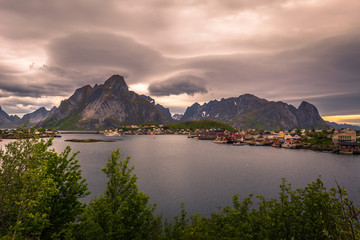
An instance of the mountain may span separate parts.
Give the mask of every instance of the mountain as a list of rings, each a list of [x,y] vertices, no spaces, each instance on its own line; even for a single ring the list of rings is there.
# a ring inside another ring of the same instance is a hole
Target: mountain
[[[27,114],[26,114],[22,117],[21,122],[22,124],[26,124],[29,126],[33,126],[49,117],[54,113],[57,108],[55,106],[49,111],[44,108],[46,107],[42,107],[31,113]]]
[[[19,123],[20,119],[17,115],[11,115],[11,116],[6,113],[6,112],[2,110],[1,105],[0,108],[0,128],[12,128],[16,127]]]
[[[123,77],[118,75],[113,75],[103,84],[93,86],[87,85],[76,90],[70,98],[62,101],[60,105],[51,116],[41,123],[40,126],[59,129],[88,129],[111,128],[119,127],[125,124],[152,123],[168,123],[167,119],[158,107],[143,96],[141,96],[129,90],[127,85]]]
[[[27,126],[31,126],[35,125],[41,121],[42,121],[48,117],[55,111],[56,107],[54,107],[49,111],[42,107],[31,113],[27,114],[26,114],[21,118],[20,118],[16,115],[9,115],[4,111],[3,111],[0,106],[0,127],[3,128],[15,128],[22,125],[26,124]]]
[[[181,121],[181,120],[184,115],[182,114],[174,114],[172,117],[173,119],[177,121]]]
[[[344,129],[348,128],[358,131],[360,130],[360,126],[356,125],[347,124],[343,123],[344,124],[340,124],[333,122],[325,121],[327,124],[336,129]]]
[[[220,99],[220,101],[214,100],[202,105],[195,103],[190,107],[188,107],[181,120],[182,122],[192,120],[209,119],[221,121],[227,123],[236,128],[278,129],[286,129],[303,128],[310,129],[314,128],[319,129],[329,128],[320,116],[316,107],[309,103],[304,101],[300,105],[298,109],[293,106],[282,102],[267,101],[269,100],[262,99],[250,94],[246,94],[235,98]]]
[[[159,104],[156,104],[155,100],[149,96],[144,95],[140,95],[143,97],[148,101],[154,105],[160,110],[163,115],[167,120],[167,121],[171,122],[173,121],[173,117],[172,119],[171,114],[169,108],[165,108],[165,107]]]

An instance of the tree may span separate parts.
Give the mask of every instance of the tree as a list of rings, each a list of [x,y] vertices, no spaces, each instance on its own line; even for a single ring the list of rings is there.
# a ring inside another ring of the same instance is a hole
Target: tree
[[[119,149],[111,153],[107,165],[103,170],[108,179],[107,186],[104,194],[99,198],[95,198],[90,202],[78,228],[76,232],[79,239],[152,239],[157,237],[161,231],[161,219],[153,215],[156,206],[148,203],[149,196],[139,191],[136,183],[137,177],[132,172],[134,168],[129,166],[130,157],[120,161],[116,161],[120,158],[120,154]]]
[[[86,180],[81,178],[81,173],[80,166],[75,158],[76,154],[69,156],[71,150],[69,146],[59,156],[54,149],[48,149],[52,144],[52,138],[46,141],[42,139],[29,138],[24,140],[17,140],[6,145],[4,149],[0,149],[0,237],[10,237],[13,239],[33,238],[52,239],[58,237],[65,233],[70,226],[76,219],[77,215],[83,211],[84,205],[77,199],[88,195]]]
[[[46,152],[47,156],[47,175],[56,185],[58,192],[46,201],[41,207],[45,206],[49,209],[47,213],[50,225],[42,231],[42,238],[53,238],[66,234],[67,228],[71,226],[71,225],[84,210],[85,205],[78,200],[83,197],[84,197],[90,193],[88,190],[86,180],[82,178],[81,173],[80,166],[75,158],[78,152],[70,156],[71,149],[68,145],[65,150],[59,155],[53,151]]]
[[[292,190],[290,185],[283,178],[283,182],[280,186],[280,191],[278,199],[273,199],[267,200],[261,195],[257,197],[258,206],[253,206],[252,195],[240,202],[237,194],[233,198],[233,205],[222,208],[219,212],[213,212],[210,217],[201,217],[197,214],[190,216],[190,219],[186,217],[184,209],[182,211],[181,216],[176,216],[173,224],[165,224],[164,239],[359,239],[360,235],[359,208],[354,207],[351,201],[349,201],[345,190],[340,187],[327,191],[322,181],[318,179],[302,189]]]

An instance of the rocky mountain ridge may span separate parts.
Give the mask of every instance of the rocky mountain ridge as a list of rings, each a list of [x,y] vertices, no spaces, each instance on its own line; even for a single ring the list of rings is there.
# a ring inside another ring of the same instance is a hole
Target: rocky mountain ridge
[[[71,97],[62,101],[59,107],[48,111],[43,107],[30,114],[26,114],[21,119],[17,116],[10,116],[0,108],[0,127],[13,127],[21,125],[27,122],[30,126],[40,122],[37,126],[60,129],[90,129],[113,128],[120,127],[125,124],[154,123],[165,123],[205,119],[222,121],[236,128],[281,129],[306,128],[324,129],[329,127],[320,116],[316,107],[306,101],[302,102],[298,108],[283,102],[276,102],[262,99],[250,94],[240,95],[242,96],[218,100],[213,100],[202,105],[195,103],[186,109],[184,115],[177,114],[172,117],[169,109],[157,104],[154,99],[148,96],[138,94],[129,90],[127,85],[123,77],[118,75],[113,75],[103,84],[93,86],[87,85],[77,89]]]
[[[42,107],[31,113],[27,114],[26,114],[21,118],[16,115],[9,115],[4,111],[2,109],[0,105],[0,127],[3,128],[15,128],[22,125],[26,124],[29,127],[35,125],[40,122],[44,120],[48,117],[51,116],[56,109],[56,107],[54,107],[49,111],[44,108],[46,107]]]
[[[309,128],[327,129],[329,127],[320,116],[315,106],[307,102],[303,101],[298,108],[283,102],[275,102],[262,99],[250,94],[246,94],[238,97],[211,101],[202,105],[195,103],[190,107],[188,107],[181,120],[184,121],[206,119],[216,120],[224,122],[236,128],[278,129]]]
[[[150,123],[168,123],[169,119],[165,116],[166,110],[164,107],[156,105],[144,97],[139,95],[135,92],[129,91],[128,87],[123,77],[118,75],[113,75],[103,84],[93,86],[87,85],[76,90],[70,98],[62,101],[58,109],[56,109],[53,115],[40,124],[40,126],[64,129],[89,129],[112,128],[120,127],[125,124]],[[169,110],[166,111],[170,114]]]
[[[17,124],[16,122],[20,121],[20,118],[16,115],[11,115],[11,116],[7,114],[4,110],[3,111],[0,105],[0,127],[3,128],[9,128],[13,127]]]
[[[359,125],[355,125],[343,123],[337,123],[333,122],[325,121],[327,124],[336,129],[344,129],[348,128],[358,131],[360,130],[360,126]]]

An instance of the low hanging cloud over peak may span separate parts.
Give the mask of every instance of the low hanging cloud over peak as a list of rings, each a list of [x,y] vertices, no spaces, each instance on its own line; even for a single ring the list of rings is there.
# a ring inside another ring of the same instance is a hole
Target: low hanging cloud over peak
[[[165,96],[185,94],[193,96],[197,93],[204,94],[208,92],[208,91],[204,85],[206,81],[202,78],[187,74],[185,75],[181,75],[173,77],[161,82],[155,82],[150,84],[148,88],[150,95],[155,96]]]

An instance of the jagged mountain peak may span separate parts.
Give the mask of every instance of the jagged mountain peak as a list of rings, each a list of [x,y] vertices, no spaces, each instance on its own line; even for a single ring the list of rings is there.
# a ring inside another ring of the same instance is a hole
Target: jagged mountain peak
[[[129,91],[128,87],[123,77],[124,76],[116,75],[112,75],[109,79],[105,81],[104,86],[107,87],[118,90],[119,91],[125,92]]]
[[[245,93],[245,94],[238,96],[240,97],[249,98],[260,99],[260,98],[254,95],[249,93]]]
[[[128,90],[128,87],[123,77],[119,75],[113,75],[102,84],[96,85],[92,88],[88,85],[84,87],[77,89],[73,95],[68,99],[63,101],[59,107],[50,118],[46,119],[41,125],[45,127],[64,129],[91,129],[119,127],[126,123],[135,123],[133,124],[154,122],[155,123],[165,123],[172,119],[168,109],[150,102],[145,97]]]
[[[44,107],[40,107],[40,108],[34,111],[34,113],[41,112],[46,113],[44,112],[48,113],[49,111]]]
[[[197,102],[195,102],[191,107],[191,108],[194,107],[200,107],[201,105]]]
[[[317,111],[316,107],[310,103],[306,101],[302,101],[298,108],[299,110],[302,109],[310,109],[315,110]]]
[[[21,120],[21,123],[26,123],[30,125],[34,125],[39,122],[44,120],[46,118],[50,116],[54,111],[53,112],[54,107],[49,111],[44,107],[40,107],[40,108],[31,113],[27,114],[24,115]]]
[[[3,127],[11,127],[11,128],[26,124],[29,126],[35,125],[37,123],[44,120],[47,117],[54,112],[48,111],[47,111],[45,107],[41,107],[35,111],[31,113],[26,114],[21,118],[16,115],[8,115],[7,113],[0,109],[0,126]]]

